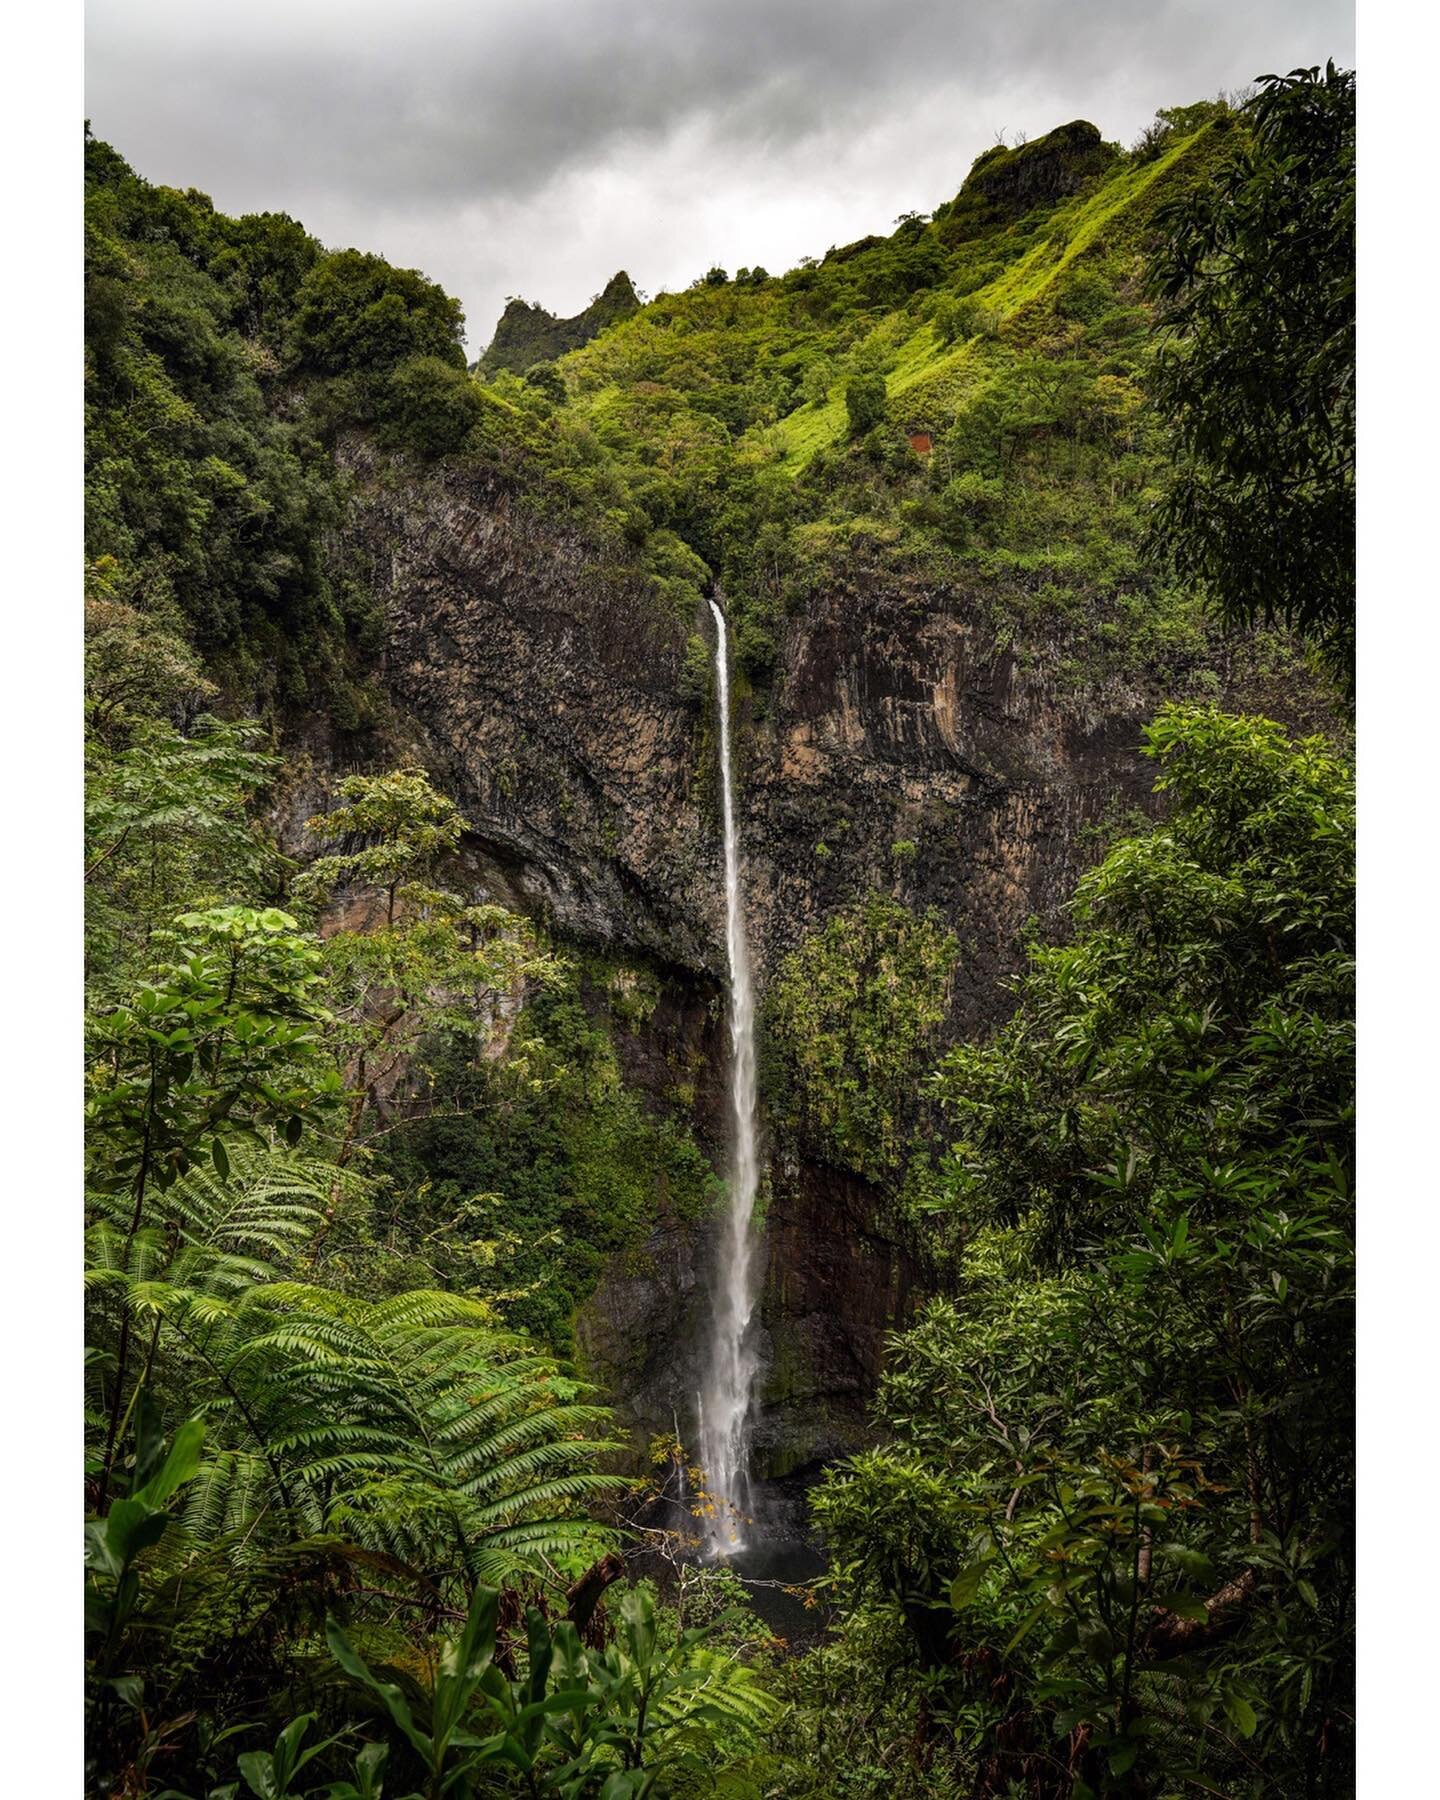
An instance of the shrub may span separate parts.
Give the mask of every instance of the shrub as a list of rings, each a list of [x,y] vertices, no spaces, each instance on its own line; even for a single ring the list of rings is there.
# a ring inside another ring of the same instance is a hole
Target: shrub
[[[681,692],[690,699],[700,703],[708,693],[713,665],[713,655],[709,646],[698,633],[692,633],[687,640],[679,683]]]
[[[894,1172],[900,1159],[903,1124],[912,1116],[917,1076],[929,1058],[945,1015],[960,947],[938,914],[919,916],[895,902],[876,896],[837,914],[785,960],[767,997],[766,1024],[772,1066],[785,1091],[774,1104],[833,1160],[876,1181]]]
[[[804,401],[815,406],[826,405],[834,378],[833,366],[824,357],[810,363],[805,369],[801,389]]]
[[[388,369],[412,356],[435,357],[463,369],[462,335],[465,321],[460,303],[416,271],[394,268],[378,256],[347,249],[322,258],[301,281],[289,343],[292,362],[299,373],[339,374],[356,369]]]
[[[541,361],[533,364],[525,370],[524,379],[527,385],[544,394],[558,405],[564,404],[567,398],[567,391],[563,378],[553,362]]]
[[[1056,298],[1056,310],[1061,316],[1089,325],[1112,312],[1118,302],[1115,290],[1098,271],[1081,267],[1071,273],[1060,288]]]
[[[849,433],[853,439],[864,436],[884,423],[886,410],[886,384],[883,376],[876,374],[863,374],[851,377],[846,386],[845,395]]]
[[[948,344],[975,336],[987,328],[989,315],[976,301],[965,297],[953,296],[942,300],[936,308],[933,321],[937,333],[943,343]]]
[[[463,370],[437,357],[415,357],[401,364],[386,381],[380,401],[379,437],[391,447],[409,449],[428,459],[454,453],[461,449],[484,408],[473,379]]]
[[[977,527],[994,520],[1003,510],[1005,502],[1004,484],[1000,479],[984,475],[975,470],[968,470],[948,483],[940,497],[942,528],[953,543],[963,546]]]

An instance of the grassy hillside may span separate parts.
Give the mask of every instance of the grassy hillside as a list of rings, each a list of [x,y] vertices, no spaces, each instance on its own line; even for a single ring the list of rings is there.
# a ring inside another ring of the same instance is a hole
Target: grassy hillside
[[[364,429],[401,455],[469,464],[590,539],[596,563],[643,568],[660,611],[691,625],[712,582],[726,593],[737,652],[752,680],[767,680],[785,617],[814,593],[900,580],[979,608],[1021,653],[1060,630],[1059,678],[1079,685],[1148,669],[1182,685],[1212,662],[1198,605],[1154,579],[1140,545],[1167,454],[1144,398],[1151,323],[1142,274],[1157,211],[1210,170],[1241,127],[1219,102],[1179,110],[1129,154],[1080,121],[1017,149],[987,151],[950,202],[785,272],[711,270],[683,293],[662,294],[553,363],[466,375],[459,305],[421,275],[356,251],[329,252],[283,214],[227,219],[202,195],[149,186],[104,145],[90,143],[87,193],[92,591],[145,599],[252,694],[290,704],[324,690],[348,722],[368,717],[364,672],[377,629],[363,575],[334,554],[346,493],[328,449],[347,430]]]
[[[1020,640],[1050,621],[1078,629],[1067,677],[1077,682],[1162,664],[1205,662],[1205,626],[1193,601],[1156,583],[1141,557],[1143,527],[1166,456],[1143,392],[1152,321],[1142,275],[1157,212],[1224,156],[1238,126],[1220,102],[1183,109],[1128,155],[1079,122],[1016,150],[987,152],[951,202],[774,277],[762,269],[712,270],[684,292],[663,295],[558,363],[565,397],[502,376],[489,391],[526,421],[528,470],[651,569],[659,599],[688,620],[706,584],[719,580],[735,620],[737,649],[753,678],[765,680],[785,615],[814,591],[901,578],[984,605],[1001,635]]]

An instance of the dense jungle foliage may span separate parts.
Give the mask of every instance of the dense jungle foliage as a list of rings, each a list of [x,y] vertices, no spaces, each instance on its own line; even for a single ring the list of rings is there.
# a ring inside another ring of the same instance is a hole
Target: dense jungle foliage
[[[459,305],[418,273],[319,243],[283,214],[224,218],[203,195],[150,186],[87,132],[85,1786],[96,1797],[666,1796],[1343,1796],[1353,1785],[1354,798],[1344,728],[1308,737],[1213,705],[1219,651],[1283,679],[1308,664],[1345,683],[1353,634],[1353,76],[1329,68],[1262,80],[1255,95],[1169,110],[1126,152],[1083,123],[981,158],[953,201],[783,274],[713,270],[526,373],[466,371]],[[462,891],[463,814],[423,767],[373,755],[285,838],[296,716],[319,709],[357,742],[384,717],[372,671],[383,622],[339,531],[350,498],[342,446],[360,433],[407,467],[477,468],[646,579],[657,612],[689,623],[719,583],[756,705],[774,680],[786,616],[816,591],[936,582],[1064,682],[1146,670],[1174,694],[1144,735],[1163,816],[1112,832],[1058,927],[1036,925],[1009,1019],[987,1043],[949,1043],[942,1029],[960,945],[944,917],[859,894],[783,964],[765,992],[765,1103],[776,1128],[886,1194],[922,1251],[931,1291],[889,1347],[869,1449],[828,1470],[811,1499],[829,1570],[808,1596],[826,1628],[793,1654],[726,1568],[696,1563],[653,1505],[681,1450],[659,1443],[649,1470],[574,1360],[575,1310],[659,1222],[703,1223],[722,1188],[693,1131],[693,1090],[656,1107],[626,1083],[624,1036],[658,1004],[652,978]]]

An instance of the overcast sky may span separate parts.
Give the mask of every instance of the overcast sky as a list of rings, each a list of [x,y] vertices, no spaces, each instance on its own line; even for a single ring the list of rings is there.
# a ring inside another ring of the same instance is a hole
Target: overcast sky
[[[685,286],[708,267],[762,264],[774,272],[951,197],[981,149],[1082,116],[1127,144],[1158,109],[1240,86],[1259,73],[1354,56],[1353,9],[1342,0],[503,0],[88,0],[86,108],[94,129],[152,181],[205,189],[223,211],[286,210],[331,247],[360,246],[424,271],[464,301],[472,354],[484,346],[508,294],[521,294],[565,316],[578,310],[622,266],[646,292]]]

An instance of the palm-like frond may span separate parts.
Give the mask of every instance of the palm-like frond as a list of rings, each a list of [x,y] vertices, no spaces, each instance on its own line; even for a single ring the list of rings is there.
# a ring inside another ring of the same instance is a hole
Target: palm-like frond
[[[485,1307],[462,1296],[426,1290],[371,1303],[325,1289],[282,1283],[256,1291],[235,1365],[266,1430],[270,1455],[320,1500],[328,1529],[340,1525],[360,1541],[417,1563],[441,1559],[474,1573],[504,1551],[510,1567],[594,1538],[582,1503],[620,1482],[595,1470],[609,1416],[526,1342],[496,1329]]]
[[[180,1517],[190,1541],[211,1545],[227,1537],[240,1541],[269,1510],[270,1495],[264,1458],[249,1450],[224,1450],[207,1458],[195,1479],[188,1485]]]
[[[586,1502],[621,1482],[596,1470],[611,1415],[528,1341],[498,1329],[491,1308],[465,1296],[427,1289],[366,1301],[294,1276],[331,1198],[332,1167],[243,1148],[233,1153],[228,1178],[198,1167],[155,1200],[134,1232],[123,1200],[100,1205],[88,1235],[87,1281],[103,1320],[119,1307],[143,1330],[189,1410],[205,1416],[210,1457],[187,1495],[182,1516],[193,1541],[249,1543],[257,1522],[268,1517],[293,1535],[333,1532],[413,1566],[452,1570],[493,1581],[572,1550],[598,1551],[604,1535],[586,1518]]]
[[[164,1192],[152,1192],[138,1230],[131,1232],[129,1195],[104,1196],[92,1204],[86,1259],[94,1269],[121,1268],[139,1280],[158,1275],[162,1267],[171,1271],[169,1278],[190,1286],[213,1264],[221,1267],[228,1258],[250,1263],[253,1280],[283,1273],[314,1235],[330,1200],[338,1171],[320,1160],[239,1144],[229,1151],[230,1171],[227,1178],[199,1162]]]
[[[730,1737],[744,1743],[755,1743],[774,1719],[779,1706],[755,1670],[734,1655],[700,1645],[689,1652],[686,1680],[673,1696],[660,1699],[656,1711],[661,1724],[677,1724],[698,1714],[712,1724],[724,1724]]]
[[[152,1188],[137,1224],[129,1194],[92,1197],[86,1236],[85,1287],[91,1330],[101,1358],[89,1372],[91,1395],[102,1395],[110,1367],[108,1352],[124,1322],[141,1329],[151,1345],[147,1362],[163,1374],[176,1356],[176,1333],[165,1328],[184,1317],[190,1332],[210,1333],[226,1322],[229,1306],[260,1286],[288,1274],[316,1232],[333,1197],[334,1169],[319,1160],[241,1143],[231,1151],[228,1175],[198,1164],[166,1190]],[[90,1436],[103,1438],[108,1404],[96,1406]],[[188,1374],[174,1384],[189,1398]]]

